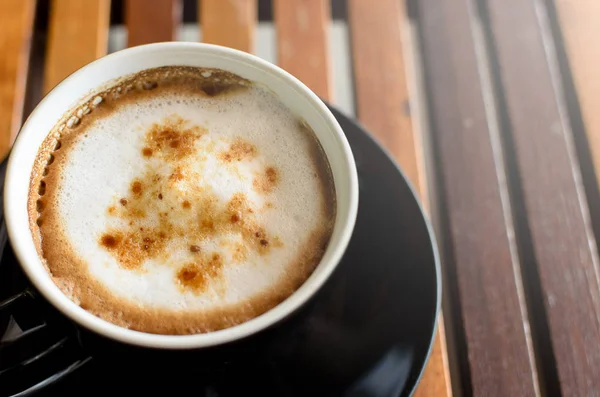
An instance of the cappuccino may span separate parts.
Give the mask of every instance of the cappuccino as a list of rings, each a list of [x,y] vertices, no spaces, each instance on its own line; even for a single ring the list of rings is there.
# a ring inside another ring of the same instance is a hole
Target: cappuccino
[[[335,216],[335,191],[328,161],[314,133],[268,90],[223,70],[173,66],[147,70],[120,80],[68,112],[48,135],[39,151],[31,177],[28,208],[31,229],[39,255],[57,286],[74,302],[95,315],[120,326],[144,332],[163,334],[189,334],[215,331],[243,323],[273,308],[300,287],[319,263],[330,239]]]

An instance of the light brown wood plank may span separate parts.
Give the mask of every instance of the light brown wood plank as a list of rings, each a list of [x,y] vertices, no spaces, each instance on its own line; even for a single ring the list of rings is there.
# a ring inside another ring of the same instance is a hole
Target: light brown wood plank
[[[375,7],[371,0],[349,0],[348,6],[354,68],[358,118],[388,149],[402,168],[409,179],[421,194],[421,200],[427,203],[424,167],[420,159],[420,153],[423,149],[414,129],[409,110],[409,94],[403,49],[402,29],[406,21],[406,11],[403,6],[404,2],[395,0],[380,0]],[[433,349],[422,379],[415,393],[415,397],[445,397],[451,395],[449,372],[447,364],[445,339],[442,316],[440,314],[440,326],[435,337]]]
[[[600,81],[599,77],[600,61],[600,7],[600,2],[596,0],[555,0],[556,7],[569,64],[576,89],[577,95],[594,164],[596,176],[600,179],[600,111]]]
[[[277,35],[278,65],[298,78],[323,99],[332,100],[331,66],[329,56],[328,32],[331,15],[330,4],[329,0],[274,0],[273,6]]]
[[[50,4],[50,12],[49,31],[44,78],[44,91],[47,92],[71,73],[90,62],[106,54],[110,13],[110,0],[53,0]]]
[[[0,4],[0,159],[6,155],[21,125],[26,81],[28,67],[35,6],[35,0],[2,0]]]
[[[176,33],[178,28],[182,21],[182,5],[181,0],[127,0],[125,3],[125,17],[128,34],[128,47],[157,42],[171,41],[176,39]]]
[[[413,135],[412,122],[408,109],[409,100],[404,59],[402,51],[401,10],[402,1],[393,0],[380,0],[375,7],[370,0],[348,0],[349,21],[351,36],[358,118],[388,148],[399,163],[411,181],[418,187],[419,175],[415,150],[415,140]]]
[[[254,51],[255,30],[255,26],[257,22],[257,5],[256,0],[200,0],[199,11],[199,19],[201,23],[203,41],[207,43],[218,44],[251,53]]]
[[[431,356],[423,374],[421,380],[414,393],[414,397],[428,397],[432,396],[441,397],[448,397],[452,396],[447,358],[446,342],[443,316],[441,313],[438,320],[438,331],[436,334],[432,348]]]

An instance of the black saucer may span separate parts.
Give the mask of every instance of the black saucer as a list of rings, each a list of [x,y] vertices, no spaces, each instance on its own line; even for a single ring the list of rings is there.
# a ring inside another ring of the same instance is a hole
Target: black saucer
[[[430,229],[410,186],[395,164],[361,127],[334,109],[334,113],[348,137],[357,163],[360,186],[359,214],[350,246],[336,272],[317,296],[290,319],[260,335],[219,350],[181,353],[135,349],[104,340],[77,329],[38,297],[25,299],[34,302],[40,310],[17,310],[13,314],[21,328],[30,328],[43,321],[49,324],[50,334],[71,335],[84,359],[89,353],[93,358],[62,380],[44,389],[38,396],[57,396],[146,394],[150,391],[165,390],[169,395],[236,396],[255,394],[263,396],[410,396],[424,367],[432,342],[440,301],[440,274],[436,249]],[[27,284],[7,242],[4,222],[0,226],[0,301],[26,288]],[[46,364],[38,364],[37,373],[42,373],[45,365],[54,364],[67,354],[59,353],[44,358]],[[0,336],[6,324],[6,317],[0,313]],[[0,170],[0,184],[4,182],[5,161]],[[26,371],[17,369],[14,376],[29,376]],[[0,365],[3,359],[0,349]]]

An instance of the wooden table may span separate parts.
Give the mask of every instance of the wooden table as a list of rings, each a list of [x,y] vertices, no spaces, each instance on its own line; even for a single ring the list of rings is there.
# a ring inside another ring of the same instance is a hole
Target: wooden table
[[[443,261],[444,306],[431,358],[415,395],[419,397],[476,396],[600,396],[600,272],[596,236],[600,236],[600,197],[597,178],[600,173],[600,82],[600,2],[596,0],[350,0],[333,3],[342,6],[349,31],[356,110],[359,120],[390,150],[418,191],[436,227]],[[129,46],[174,39],[183,17],[181,0],[37,0],[0,0],[0,155],[6,154],[23,120],[44,93],[77,68],[106,53],[111,16],[124,14]],[[204,41],[254,52],[258,7],[271,7],[276,31],[277,63],[301,79],[321,97],[335,104],[330,40],[331,4],[326,0],[234,0],[185,1],[186,11],[195,6]]]

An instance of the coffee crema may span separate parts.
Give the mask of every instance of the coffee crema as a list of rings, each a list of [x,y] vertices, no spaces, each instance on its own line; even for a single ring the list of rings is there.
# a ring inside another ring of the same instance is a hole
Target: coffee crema
[[[50,133],[40,149],[32,172],[28,205],[30,226],[38,252],[56,285],[75,303],[97,316],[125,328],[160,334],[190,334],[214,331],[240,324],[273,308],[300,287],[320,262],[331,236],[335,215],[335,192],[329,164],[313,132],[276,98],[271,92],[233,74],[216,69],[171,66],[147,70],[122,79],[109,88],[85,101],[66,114]]]

